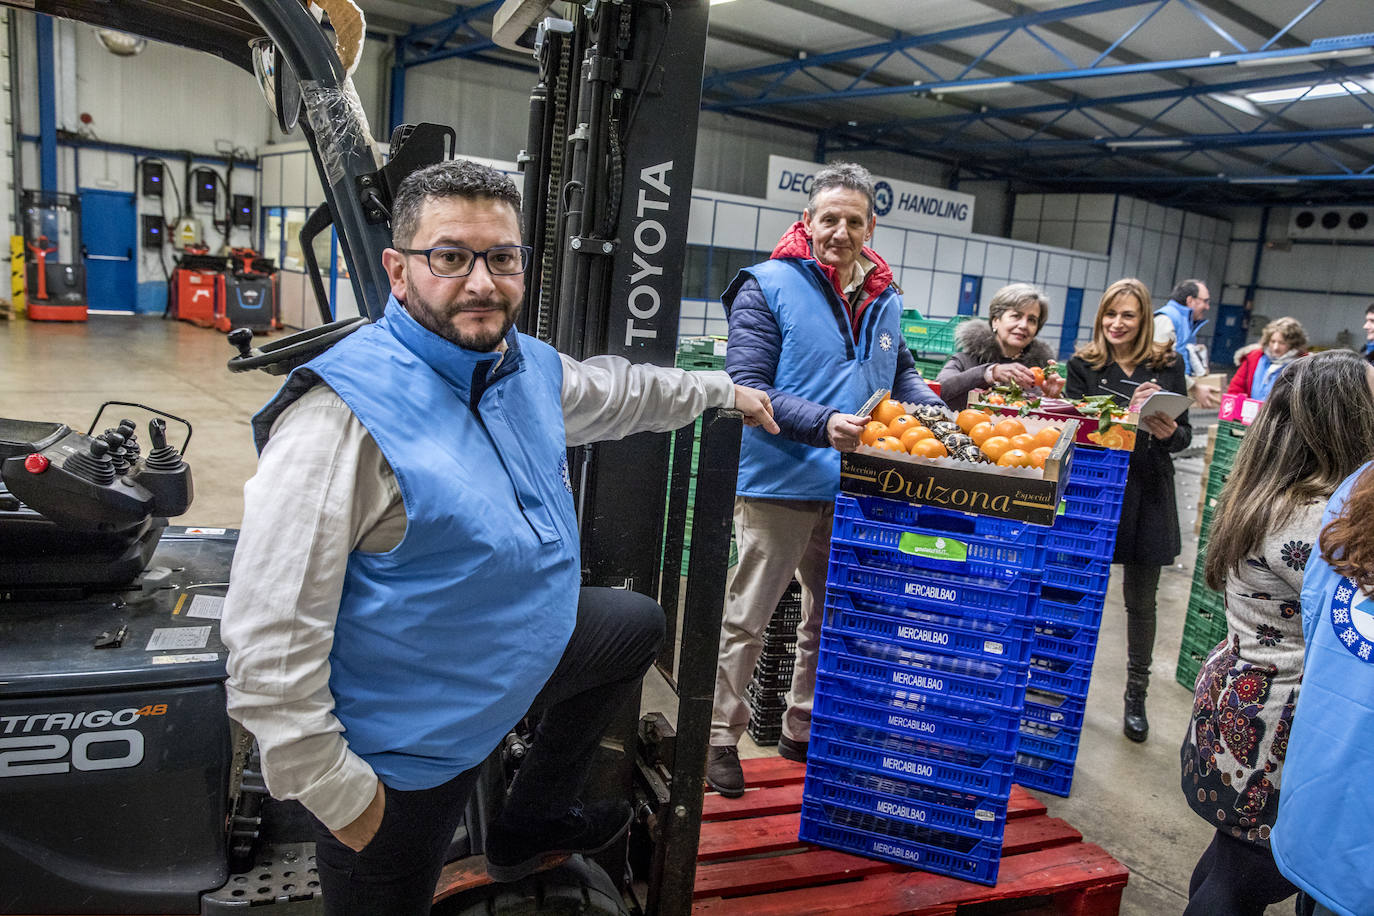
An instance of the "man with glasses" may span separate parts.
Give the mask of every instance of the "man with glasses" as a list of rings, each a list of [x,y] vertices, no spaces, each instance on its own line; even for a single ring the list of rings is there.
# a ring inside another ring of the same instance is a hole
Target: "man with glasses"
[[[253,420],[261,464],[245,488],[245,513],[221,627],[229,658],[228,709],[258,740],[266,783],[275,797],[300,800],[315,820],[318,867],[327,913],[426,914],[441,866],[483,761],[531,706],[543,714],[502,816],[486,834],[487,871],[497,881],[514,881],[573,852],[598,852],[625,833],[631,810],[622,800],[582,806],[576,799],[602,734],[655,656],[663,633],[663,613],[651,600],[627,590],[580,589],[579,539],[566,459],[568,445],[678,428],[711,406],[737,406],[749,422],[777,432],[766,395],[731,383],[726,373],[690,373],[601,356],[579,363],[514,330],[530,254],[520,238],[519,195],[509,178],[485,166],[454,160],[420,170],[403,181],[393,205],[393,246],[382,254],[393,292],[384,315],[293,372],[279,393]]]
[[[1208,288],[1201,280],[1189,279],[1176,284],[1167,303],[1155,312],[1154,339],[1159,343],[1169,342],[1182,358],[1188,379],[1189,393],[1201,408],[1208,409],[1217,406],[1219,393],[1217,388],[1202,381],[1209,373],[1208,351],[1206,346],[1197,342],[1198,331],[1207,323],[1204,317],[1210,309],[1211,300]]]

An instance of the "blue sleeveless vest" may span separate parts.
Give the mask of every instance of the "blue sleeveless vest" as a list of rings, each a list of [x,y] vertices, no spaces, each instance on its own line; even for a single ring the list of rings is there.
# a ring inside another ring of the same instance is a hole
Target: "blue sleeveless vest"
[[[395,474],[405,506],[407,528],[401,543],[385,554],[354,552],[349,556],[330,660],[330,687],[349,747],[371,765],[387,786],[403,790],[431,788],[480,763],[527,710],[556,666],[575,625],[580,579],[579,541],[567,469],[561,398],[562,370],[557,352],[542,342],[511,332],[505,356],[493,372],[497,355],[467,351],[423,328],[392,298],[382,319],[354,333],[293,373],[276,398],[253,419],[260,447],[279,412],[320,379],[337,393],[371,434]],[[481,395],[469,406],[475,384]]]
[[[757,281],[783,335],[774,387],[847,413],[855,412],[878,388],[891,388],[896,374],[902,301],[891,285],[863,310],[857,340],[839,295],[814,261],[789,258],[769,260],[743,270],[722,299],[728,312],[742,280],[751,276]],[[818,448],[746,426],[743,433],[737,494],[749,497],[807,500],[833,500],[839,489],[839,453],[831,448]]]
[[[1189,363],[1186,347],[1194,342],[1200,329],[1207,324],[1206,320],[1195,322],[1191,310],[1175,300],[1171,299],[1162,307],[1155,310],[1154,315],[1166,315],[1170,320],[1175,330],[1176,339],[1174,348],[1184,359],[1185,371],[1188,371]]]
[[[1352,581],[1337,574],[1318,554],[1308,563],[1301,600],[1306,657],[1302,688],[1293,718],[1293,729],[1286,758],[1277,821],[1270,839],[1274,858],[1283,874],[1327,907],[1344,916],[1365,916],[1374,911],[1374,874],[1369,857],[1371,826],[1374,821],[1374,798],[1369,789],[1367,772],[1374,755],[1374,600],[1362,594]],[[1372,461],[1346,480],[1332,497],[1323,518],[1323,528],[1340,512],[1357,478],[1374,468]]]

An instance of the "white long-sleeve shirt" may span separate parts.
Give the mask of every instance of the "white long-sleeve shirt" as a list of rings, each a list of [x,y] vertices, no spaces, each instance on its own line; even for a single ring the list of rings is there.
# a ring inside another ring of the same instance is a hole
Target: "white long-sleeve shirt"
[[[268,788],[276,798],[297,799],[330,829],[345,827],[360,815],[375,794],[376,775],[365,761],[348,748],[329,688],[329,657],[349,553],[356,549],[381,553],[399,544],[406,528],[405,511],[395,476],[371,436],[334,391],[321,383],[288,407],[276,421],[255,475],[246,483],[244,520],[235,555],[221,628],[229,652],[228,712],[257,738]],[[671,430],[685,425],[709,407],[733,407],[735,388],[725,372],[692,372],[640,364],[617,357],[597,357],[581,362],[563,356],[562,405],[568,446],[621,438],[637,432]]]

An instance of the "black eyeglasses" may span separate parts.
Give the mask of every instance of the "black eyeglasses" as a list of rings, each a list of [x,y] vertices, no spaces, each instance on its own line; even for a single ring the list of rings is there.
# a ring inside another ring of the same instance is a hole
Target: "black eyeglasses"
[[[517,245],[513,246],[495,246],[482,251],[475,251],[463,246],[446,246],[427,249],[395,249],[404,254],[425,256],[431,273],[438,278],[461,278],[470,274],[479,257],[485,262],[488,272],[495,276],[508,276],[521,274],[526,270],[532,251],[530,246]]]

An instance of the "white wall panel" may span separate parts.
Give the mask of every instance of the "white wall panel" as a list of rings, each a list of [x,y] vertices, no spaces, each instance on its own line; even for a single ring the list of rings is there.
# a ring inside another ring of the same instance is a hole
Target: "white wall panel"
[[[937,270],[957,272],[962,272],[965,247],[965,239],[942,235],[938,237],[935,264]]]
[[[901,279],[899,283],[903,291],[905,307],[918,310],[924,315],[929,315],[933,270],[927,269],[906,267],[901,270],[899,275]]]
[[[758,227],[755,246],[755,250],[771,252],[777,245],[783,236],[797,220],[797,215],[789,211],[766,207],[759,208]]]
[[[1061,254],[1050,254],[1048,258],[1045,277],[1045,283],[1053,285],[1067,285],[1069,278],[1072,260],[1069,256]]]
[[[698,245],[710,245],[715,217],[715,201],[709,198],[693,196],[689,212],[688,235],[688,243]]]
[[[934,268],[936,264],[936,235],[929,233],[914,231],[907,231],[906,236],[906,243],[902,263],[909,267],[917,267]]]
[[[880,223],[875,230],[874,237],[868,245],[893,266],[905,263],[902,259],[905,245],[906,230],[896,227],[884,226]]]
[[[1095,289],[1101,291],[1108,285],[1108,263],[1101,261],[1089,261],[1085,281],[1085,289]],[[1085,290],[1085,309],[1087,304],[1087,294]]]
[[[1081,194],[1079,198],[1076,218],[1080,221],[1097,222],[1111,222],[1115,203],[1115,195],[1107,194]]]
[[[951,273],[936,271],[933,276],[928,310],[922,310],[929,316],[943,317],[956,314],[960,295],[961,275],[956,273]]]
[[[1031,248],[1018,247],[1014,248],[1010,275],[1012,282],[1035,282],[1036,258],[1036,251]]]
[[[1068,285],[1072,287],[1081,288],[1085,285],[1089,261],[1087,258],[1075,257],[1072,260],[1068,281]]]
[[[984,268],[985,274],[989,276],[1006,277],[1011,273],[1012,250],[1010,246],[994,244],[988,245]]]
[[[1074,229],[1074,223],[1070,221],[1041,221],[1038,239],[1040,244],[1053,247],[1068,248],[1072,246]]]
[[[979,276],[984,275],[986,253],[988,246],[985,242],[969,240],[965,249],[964,263],[962,269],[964,274]]]
[[[723,247],[748,250],[753,250],[757,231],[757,207],[725,202],[719,202],[716,207],[713,244]]]

